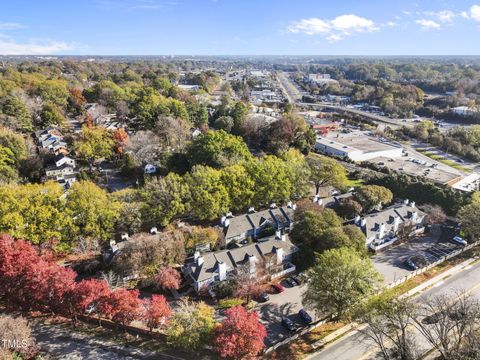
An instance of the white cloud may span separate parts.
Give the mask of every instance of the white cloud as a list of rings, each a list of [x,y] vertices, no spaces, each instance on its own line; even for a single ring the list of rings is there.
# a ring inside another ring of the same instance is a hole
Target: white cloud
[[[0,30],[13,30],[18,29],[25,28],[25,26],[19,23],[11,22],[0,22]]]
[[[476,21],[480,21],[480,5],[472,5],[470,9],[469,14],[468,14],[470,18]]]
[[[458,15],[456,13],[450,10],[440,10],[442,11],[438,11],[434,12],[435,11],[424,12],[424,15],[435,18],[437,20],[443,23],[452,23],[454,18]]]
[[[426,19],[420,19],[415,21],[418,24],[425,30],[432,29],[438,29],[442,26],[440,24],[432,20]]]
[[[333,42],[341,40],[345,37],[356,33],[371,32],[379,29],[374,22],[368,19],[351,14],[342,15],[330,20],[315,18],[302,19],[291,24],[287,29],[289,32],[296,33],[303,33],[309,35],[322,35],[326,37],[328,41]]]
[[[46,55],[60,53],[70,50],[75,48],[74,44],[68,43],[61,41],[54,41],[50,40],[38,42],[31,42],[21,43],[17,42],[9,37],[2,36],[4,37],[0,37],[0,55]]]
[[[399,24],[393,21],[390,21],[386,23],[385,26],[390,27],[397,27]]]

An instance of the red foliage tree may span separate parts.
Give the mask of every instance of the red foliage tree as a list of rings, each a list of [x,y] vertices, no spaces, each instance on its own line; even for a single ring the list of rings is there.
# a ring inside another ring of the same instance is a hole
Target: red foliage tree
[[[93,279],[88,280],[83,280],[75,285],[64,297],[65,301],[64,305],[66,314],[76,322],[78,316],[86,313],[87,309],[92,305],[94,312],[99,312],[99,305],[107,300],[110,296],[111,291],[106,281]]]
[[[220,357],[230,359],[238,359],[253,358],[265,347],[264,340],[267,335],[265,327],[259,320],[257,312],[248,312],[241,306],[237,306],[227,310],[225,319],[222,324],[215,328],[213,334],[213,347],[215,351]]]
[[[178,290],[180,286],[181,278],[180,273],[172,267],[161,267],[158,272],[154,279],[155,287],[163,289],[173,289]]]
[[[153,295],[150,301],[146,303],[144,314],[144,319],[147,326],[151,331],[156,328],[158,328],[165,325],[172,313],[171,309],[165,297],[161,295]]]
[[[112,292],[108,300],[109,305],[108,308],[112,321],[119,323],[123,325],[128,325],[133,321],[141,318],[142,312],[142,301],[139,297],[139,293],[138,290],[129,290],[120,288]],[[104,309],[108,309],[105,306]]]
[[[128,139],[128,135],[124,128],[119,128],[113,132],[113,140],[115,141],[117,153],[121,154],[123,153],[123,149],[126,144]]]

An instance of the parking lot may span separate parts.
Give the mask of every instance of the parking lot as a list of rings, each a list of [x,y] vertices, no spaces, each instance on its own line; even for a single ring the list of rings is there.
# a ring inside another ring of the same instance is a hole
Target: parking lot
[[[265,342],[267,346],[269,346],[285,339],[291,335],[287,329],[282,326],[281,321],[283,317],[287,317],[299,328],[307,326],[307,325],[297,313],[303,308],[301,294],[307,289],[305,284],[298,286],[290,287],[283,281],[284,290],[282,293],[270,295],[270,300],[264,303],[258,304],[256,309],[258,312],[262,322],[266,326],[268,334]],[[314,321],[316,320],[314,311],[307,311]]]
[[[438,226],[433,228],[430,233],[386,250],[373,256],[372,259],[375,269],[384,277],[385,284],[389,284],[407,275],[412,271],[404,264],[405,260],[414,255],[422,255],[431,263],[440,259],[461,248],[463,246],[449,241],[453,236],[453,231],[446,229],[442,229]]]

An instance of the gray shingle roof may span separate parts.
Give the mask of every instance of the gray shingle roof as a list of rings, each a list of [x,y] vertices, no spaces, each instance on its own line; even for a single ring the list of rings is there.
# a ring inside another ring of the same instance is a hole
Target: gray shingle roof
[[[225,250],[203,254],[203,262],[201,265],[197,265],[193,260],[185,265],[185,267],[189,268],[193,277],[196,281],[201,282],[212,278],[218,275],[218,262],[225,262],[227,269],[227,273],[232,271],[245,262],[248,261],[248,256],[255,255],[257,259],[261,260],[267,255],[274,253],[275,247],[283,249],[284,256],[287,256],[297,251],[296,246],[287,241],[278,240],[274,238],[269,238],[264,241],[247,245],[242,247],[229,250]]]

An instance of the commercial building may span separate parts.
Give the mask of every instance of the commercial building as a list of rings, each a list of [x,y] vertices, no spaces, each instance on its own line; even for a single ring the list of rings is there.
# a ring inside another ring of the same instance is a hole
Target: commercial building
[[[335,132],[331,132],[324,136],[317,136],[315,150],[321,153],[328,155],[349,158],[354,161],[366,161],[381,156],[389,158],[396,158],[402,156],[402,146],[385,139],[376,137],[366,132],[359,131],[347,132],[349,133]]]

